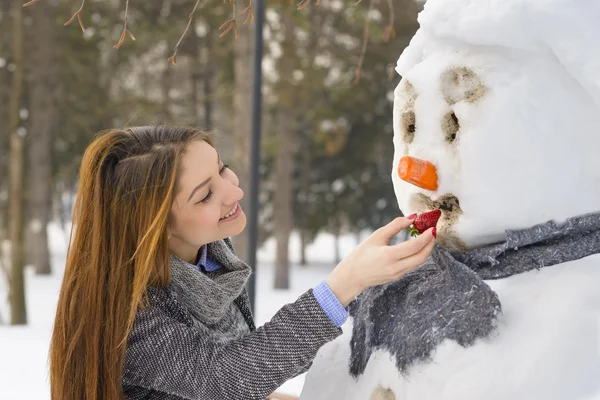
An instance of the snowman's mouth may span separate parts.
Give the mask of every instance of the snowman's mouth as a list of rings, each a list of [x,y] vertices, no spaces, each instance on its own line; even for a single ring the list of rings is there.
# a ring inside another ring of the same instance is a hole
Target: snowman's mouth
[[[411,200],[411,209],[417,212],[424,212],[434,210],[442,210],[442,215],[437,225],[439,233],[438,242],[448,248],[460,250],[465,250],[466,246],[455,233],[453,226],[457,223],[459,218],[463,213],[458,198],[450,193],[442,196],[436,200],[433,200],[427,196],[421,193],[413,196]]]
[[[460,214],[461,216],[463,212],[460,207],[460,203],[457,197],[451,194],[442,195],[438,200],[433,200],[427,196],[421,193],[415,195],[412,200],[415,209],[421,212],[426,211],[434,210],[438,209],[442,211],[443,218],[448,220],[457,219]]]
[[[459,199],[455,196],[450,194],[441,197],[438,201],[432,201],[439,209],[445,213],[449,214],[458,213],[462,214],[462,210],[460,207]]]

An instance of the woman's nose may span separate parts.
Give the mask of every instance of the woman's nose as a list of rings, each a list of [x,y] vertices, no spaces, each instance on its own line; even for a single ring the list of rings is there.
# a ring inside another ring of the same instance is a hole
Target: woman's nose
[[[409,156],[405,156],[400,159],[398,167],[398,174],[401,179],[420,188],[432,191],[438,190],[438,178],[436,169],[434,165],[428,161]]]
[[[239,186],[239,181],[237,177],[234,179],[227,179],[225,184],[226,186],[227,197],[226,198],[226,204],[232,204],[242,199],[244,195],[243,190]]]

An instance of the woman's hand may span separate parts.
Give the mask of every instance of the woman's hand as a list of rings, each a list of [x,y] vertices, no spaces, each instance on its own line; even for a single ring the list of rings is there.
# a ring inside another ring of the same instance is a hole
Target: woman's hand
[[[280,394],[276,392],[272,394],[265,400],[298,400],[298,397],[291,396],[283,394]]]
[[[412,224],[412,220],[405,217],[400,217],[395,219],[387,225],[380,228],[359,245],[337,266],[325,280],[327,284],[343,306],[345,307],[361,292],[369,287],[384,284],[396,280],[424,263],[434,247],[435,241],[435,228],[429,229],[415,239],[389,246],[389,242],[391,238]]]

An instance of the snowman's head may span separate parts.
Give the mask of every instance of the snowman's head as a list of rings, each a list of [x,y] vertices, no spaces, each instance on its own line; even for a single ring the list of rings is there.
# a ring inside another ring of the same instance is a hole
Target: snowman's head
[[[566,62],[562,50],[574,51],[567,41],[555,49],[545,48],[534,40],[521,37],[519,46],[511,49],[505,36],[513,34],[497,20],[480,26],[491,31],[477,37],[477,30],[471,33],[478,44],[469,39],[468,22],[460,21],[460,5],[475,2],[444,0],[446,6],[456,8],[455,29],[449,19],[442,28],[433,16],[442,7],[440,1],[430,0],[420,18],[421,28],[399,60],[398,71],[403,79],[395,90],[394,105],[394,166],[392,174],[394,187],[400,208],[405,214],[435,209],[444,211],[438,225],[439,241],[447,246],[464,250],[504,240],[506,230],[520,229],[551,220],[560,222],[570,217],[600,210],[600,125],[599,88],[587,79],[593,71],[578,68],[577,62]],[[599,55],[595,60],[600,69],[600,46],[600,41],[587,49],[587,57]],[[498,43],[494,42],[493,23],[498,25]]]

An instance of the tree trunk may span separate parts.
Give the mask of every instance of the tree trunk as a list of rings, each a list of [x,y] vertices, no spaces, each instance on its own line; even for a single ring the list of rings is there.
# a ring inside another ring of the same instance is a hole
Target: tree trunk
[[[213,66],[211,61],[212,47],[212,37],[208,35],[204,38],[201,56],[203,60],[203,95],[204,117],[204,128],[207,130],[212,130],[213,126],[213,82]]]
[[[10,214],[9,229],[9,236],[11,244],[11,264],[9,290],[11,317],[11,325],[27,324],[25,296],[24,267],[23,224],[22,214],[23,194],[23,165],[24,141],[19,129],[20,124],[19,111],[23,88],[23,23],[22,4],[18,2],[13,2],[13,61],[16,67],[13,77],[10,106],[10,132],[11,136],[10,145],[10,180],[9,203]]]
[[[203,79],[203,85],[204,117],[205,121],[204,124],[206,130],[212,130],[213,124],[212,120],[213,118],[213,99],[212,82],[213,76],[212,67],[209,63],[206,67]]]
[[[170,91],[172,86],[171,83],[171,70],[172,66],[168,62],[162,74],[160,83],[161,87],[162,99],[162,106],[160,114],[160,123],[169,124],[172,120],[172,116],[170,110]],[[167,46],[165,51],[166,59],[171,55],[172,48],[171,43],[167,43]]]
[[[301,228],[300,229],[300,265],[302,266],[306,266],[307,264],[306,252],[307,242],[307,237],[306,230]]]
[[[6,107],[0,107],[0,245],[2,244],[7,235],[6,219],[7,213],[6,201],[4,194],[7,189],[7,180],[5,176],[6,166],[8,155],[7,148],[9,144],[9,132],[10,132],[8,111]],[[10,90],[9,92],[10,83],[9,74],[6,68],[0,69],[0,104],[7,105],[10,101]],[[9,35],[4,35],[4,37],[0,37],[0,52],[5,55],[10,49]],[[10,9],[6,3],[0,5],[0,10],[6,15],[10,14]]]
[[[285,35],[282,45],[282,55],[279,61],[279,68],[280,80],[277,90],[279,109],[277,115],[277,128],[276,139],[278,145],[274,168],[275,183],[274,200],[274,235],[277,241],[275,273],[275,280],[274,285],[276,289],[289,289],[289,240],[293,227],[293,164],[297,131],[295,124],[295,104],[296,94],[292,80],[293,72],[296,67],[295,59],[296,55],[293,20],[286,9],[282,14],[283,21],[285,28]]]
[[[246,195],[241,201],[242,209],[249,213],[249,190],[250,166],[249,159],[252,119],[251,118],[252,72],[254,29],[253,24],[248,24],[246,30],[238,39],[233,41],[235,85],[233,96],[233,154],[232,167],[240,181],[240,187]],[[244,230],[240,235],[234,236],[233,241],[238,257],[243,260],[248,260],[248,231]],[[243,9],[248,5],[244,1],[236,0],[239,11]]]
[[[290,117],[282,108],[278,113],[277,133],[278,151],[275,161],[274,170],[275,185],[276,189],[273,194],[274,206],[274,237],[277,239],[274,289],[289,289],[289,240],[293,225],[292,202],[293,178],[292,174],[293,170],[293,154],[290,135]]]
[[[35,266],[37,274],[51,274],[51,269],[47,230],[51,209],[52,134],[53,120],[56,114],[55,106],[56,102],[53,96],[55,92],[56,62],[54,54],[55,38],[54,7],[51,3],[44,7],[31,7],[33,21],[31,34],[36,39],[31,41],[30,55],[31,63],[30,88],[31,92],[30,115],[30,130],[27,137],[29,154],[28,203],[29,210],[26,214],[29,218],[27,237],[29,263]]]
[[[340,238],[340,234],[341,230],[338,224],[337,223],[333,230],[334,238],[334,259],[335,265],[339,264],[341,261],[341,257]]]
[[[212,89],[212,69],[210,56],[211,54],[211,37],[208,35],[201,38],[196,36],[195,51],[194,59],[192,65],[192,82],[193,88],[192,99],[195,122],[196,126],[203,126],[203,129],[209,131],[212,129],[212,110],[213,106]],[[202,102],[200,101],[199,94],[202,93]],[[201,123],[201,114],[203,114],[203,120]]]
[[[300,213],[308,212],[309,208],[310,174],[311,168],[311,151],[309,143],[310,141],[309,135],[307,131],[303,132],[303,139],[305,142],[302,151],[302,174],[301,191],[302,195],[300,198]],[[299,219],[299,224],[301,243],[301,258],[300,263],[303,267],[307,265],[306,253],[307,241],[307,234],[306,219],[301,216]]]
[[[336,265],[340,263],[341,261],[340,241],[340,236],[339,231],[336,231],[335,234],[335,257],[334,261]]]
[[[190,64],[191,69],[190,74],[190,85],[191,83],[190,100],[191,114],[193,119],[193,123],[196,127],[200,127],[199,104],[199,100],[198,96],[201,76],[202,75],[201,52],[202,54],[201,44],[202,40],[195,33],[192,37],[194,52]]]

